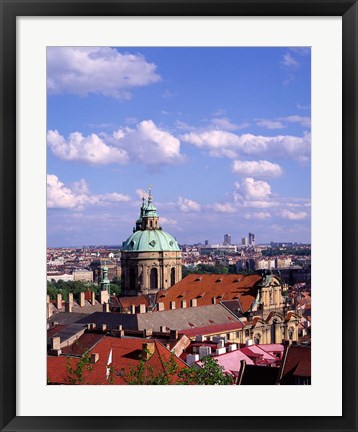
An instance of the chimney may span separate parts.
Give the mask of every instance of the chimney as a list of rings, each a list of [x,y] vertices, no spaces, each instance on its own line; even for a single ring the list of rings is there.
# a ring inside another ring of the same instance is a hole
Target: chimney
[[[139,313],[141,314],[146,313],[146,305],[144,304],[140,304],[139,307]]]
[[[222,348],[217,348],[215,352],[215,355],[219,355],[227,353],[226,352],[226,347],[220,347]]]
[[[144,342],[142,346],[142,359],[145,360],[149,360],[152,355],[154,354],[155,350],[155,343],[153,342]]]
[[[103,332],[107,330],[107,324],[102,324],[101,327],[101,329]]]
[[[152,336],[153,332],[153,330],[151,329],[144,329],[143,332],[143,338],[146,338]]]
[[[224,341],[223,339],[219,339],[217,343],[217,348],[223,348],[224,346]]]
[[[61,309],[62,307],[62,296],[61,294],[57,294],[56,305],[57,309]]]
[[[94,306],[96,303],[95,296],[95,292],[91,292],[91,304]]]
[[[170,339],[174,339],[174,340],[178,339],[178,331],[176,330],[170,330]]]
[[[100,295],[100,302],[101,304],[108,303],[109,298],[108,297],[108,292],[105,290],[101,290]]]
[[[171,301],[170,304],[170,309],[172,310],[176,309],[176,305],[175,301]]]
[[[51,346],[52,350],[58,350],[62,347],[60,347],[61,343],[60,341],[60,337],[56,336],[58,337],[52,337],[51,340]]]
[[[186,300],[182,300],[181,303],[181,308],[186,308]]]
[[[164,303],[163,302],[159,302],[158,305],[158,311],[163,311],[164,309]]]
[[[130,305],[130,312],[131,314],[135,314],[136,312],[135,305]]]
[[[197,305],[197,299],[192,299],[191,302],[191,307],[196,307]]]
[[[66,302],[65,307],[65,311],[71,313],[72,313],[73,309],[74,302],[73,299],[73,293],[69,293],[68,296],[68,302]]]
[[[110,312],[110,307],[109,303],[103,303],[103,312],[107,312],[106,313]]]
[[[165,326],[160,326],[160,332],[162,333],[166,333],[167,331],[167,327]]]
[[[118,330],[118,337],[121,338],[125,336],[125,333],[123,329],[121,328]],[[121,327],[122,327],[123,326],[118,326]]]
[[[216,304],[216,297],[212,297],[212,304]]]
[[[186,363],[190,366],[194,363],[198,361],[199,361],[199,354],[187,354],[186,361]]]
[[[98,363],[97,362],[99,359],[99,353],[91,353],[90,362],[92,364]]]
[[[123,327],[122,325],[118,325],[117,330],[120,331],[124,328]]]
[[[52,312],[51,308],[52,304],[51,303],[47,303],[47,319],[51,317],[52,316]]]
[[[84,307],[85,305],[85,292],[80,292],[80,298],[79,303],[80,307]]]

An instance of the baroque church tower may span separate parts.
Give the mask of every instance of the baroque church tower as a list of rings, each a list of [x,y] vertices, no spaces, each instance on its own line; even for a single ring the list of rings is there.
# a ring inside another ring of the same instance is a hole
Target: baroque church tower
[[[122,279],[122,295],[127,296],[134,296],[144,294],[154,294],[163,289],[166,289],[178,282],[182,279],[182,269],[181,252],[177,242],[171,235],[162,230],[159,224],[159,217],[153,203],[152,193],[150,188],[147,204],[143,196],[139,216],[133,229],[133,234],[123,243],[123,247],[121,255]]]

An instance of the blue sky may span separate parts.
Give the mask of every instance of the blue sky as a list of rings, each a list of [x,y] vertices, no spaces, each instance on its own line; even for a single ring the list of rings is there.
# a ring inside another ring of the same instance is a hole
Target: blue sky
[[[255,233],[257,243],[276,241],[310,242],[311,124],[311,65],[309,48],[202,48],[52,47],[47,50],[47,195],[48,213],[47,222],[48,246],[120,244],[129,236],[138,215],[142,191],[152,185],[154,202],[161,218],[161,227],[176,237],[179,243],[222,242],[225,233],[230,233],[236,244],[250,231]]]

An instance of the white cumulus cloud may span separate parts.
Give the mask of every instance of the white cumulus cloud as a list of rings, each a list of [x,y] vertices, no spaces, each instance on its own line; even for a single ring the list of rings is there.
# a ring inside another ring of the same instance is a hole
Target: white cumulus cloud
[[[154,122],[150,120],[146,120],[141,122],[134,128],[127,127],[116,131],[110,136],[102,132],[101,136],[93,133],[87,136],[83,136],[80,132],[71,133],[66,140],[56,129],[55,131],[49,130],[47,136],[47,142],[54,155],[64,160],[77,161],[88,163],[92,165],[119,164],[126,164],[130,161],[147,165],[174,164],[173,163],[183,162],[184,158],[180,151],[180,141],[170,133],[156,126]]]
[[[224,203],[215,203],[212,207],[215,212],[222,213],[233,213],[237,211],[238,210],[232,203],[228,202]]]
[[[264,181],[259,180],[255,180],[254,178],[249,177],[244,179],[242,183],[239,185],[239,189],[247,200],[259,200],[268,198],[271,194],[271,189],[270,184]]]
[[[113,145],[122,148],[130,156],[131,160],[144,164],[149,165],[169,164],[181,162],[184,160],[183,156],[180,152],[180,141],[170,133],[160,128],[151,120],[146,120],[139,123],[136,128],[126,128],[117,130],[113,135],[112,140]]]
[[[98,195],[90,194],[88,186],[85,180],[82,179],[74,184],[72,188],[69,187],[59,180],[57,176],[53,174],[47,174],[47,208],[67,208],[69,209],[73,208],[80,209],[87,205],[108,205],[111,203],[126,202],[130,201],[130,197],[126,195],[118,193],[109,193],[102,195]]]
[[[295,212],[285,209],[283,211],[282,209],[281,215],[283,218],[291,220],[300,220],[305,219],[308,215],[307,213],[303,211],[299,212]]]
[[[130,89],[155,83],[161,79],[156,72],[156,64],[148,63],[142,55],[138,54],[121,53],[114,48],[106,47],[47,47],[47,87],[49,94],[69,93],[81,96],[85,96],[91,93],[119,99],[127,99],[131,97]]]
[[[189,143],[201,149],[207,150],[212,157],[225,157],[234,158],[238,157],[240,152],[249,155],[270,155],[270,157],[285,158],[295,159],[301,162],[306,162],[310,159],[311,136],[308,132],[301,137],[287,135],[267,136],[248,134],[237,135],[231,132],[219,130],[210,130],[212,131],[194,132],[190,132],[182,135],[181,139],[185,142]]]
[[[303,127],[310,128],[311,126],[311,118],[307,116],[291,115],[289,116],[288,116],[280,118],[280,120],[290,123],[297,123],[301,125]]]
[[[282,122],[277,120],[261,119],[256,119],[256,124],[260,127],[268,129],[281,129],[285,127],[283,123]]]
[[[183,212],[197,212],[201,210],[201,205],[197,202],[194,201],[187,198],[179,197],[178,200],[178,204],[177,202],[179,209]]]
[[[47,143],[54,155],[64,160],[85,162],[91,164],[103,164],[101,165],[112,163],[125,164],[128,160],[128,156],[125,150],[112,146],[104,142],[104,140],[94,133],[86,137],[79,132],[71,133],[66,140],[57,130],[50,130],[47,134]]]
[[[232,165],[232,172],[235,173],[253,177],[263,177],[272,178],[279,177],[283,174],[283,170],[280,165],[265,160],[253,161],[245,161],[235,160]]]

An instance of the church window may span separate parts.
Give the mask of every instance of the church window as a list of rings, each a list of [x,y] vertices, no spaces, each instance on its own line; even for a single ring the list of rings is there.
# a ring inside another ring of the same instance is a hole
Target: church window
[[[172,287],[175,283],[175,270],[174,266],[171,270],[171,285]]]
[[[260,342],[260,336],[258,333],[256,336],[255,334],[254,342],[255,344],[259,344]]]
[[[271,343],[275,343],[276,341],[276,334],[275,336],[276,330],[276,324],[274,321],[271,326]]]
[[[157,268],[152,268],[150,274],[150,289],[157,289],[158,287],[158,272]]]

